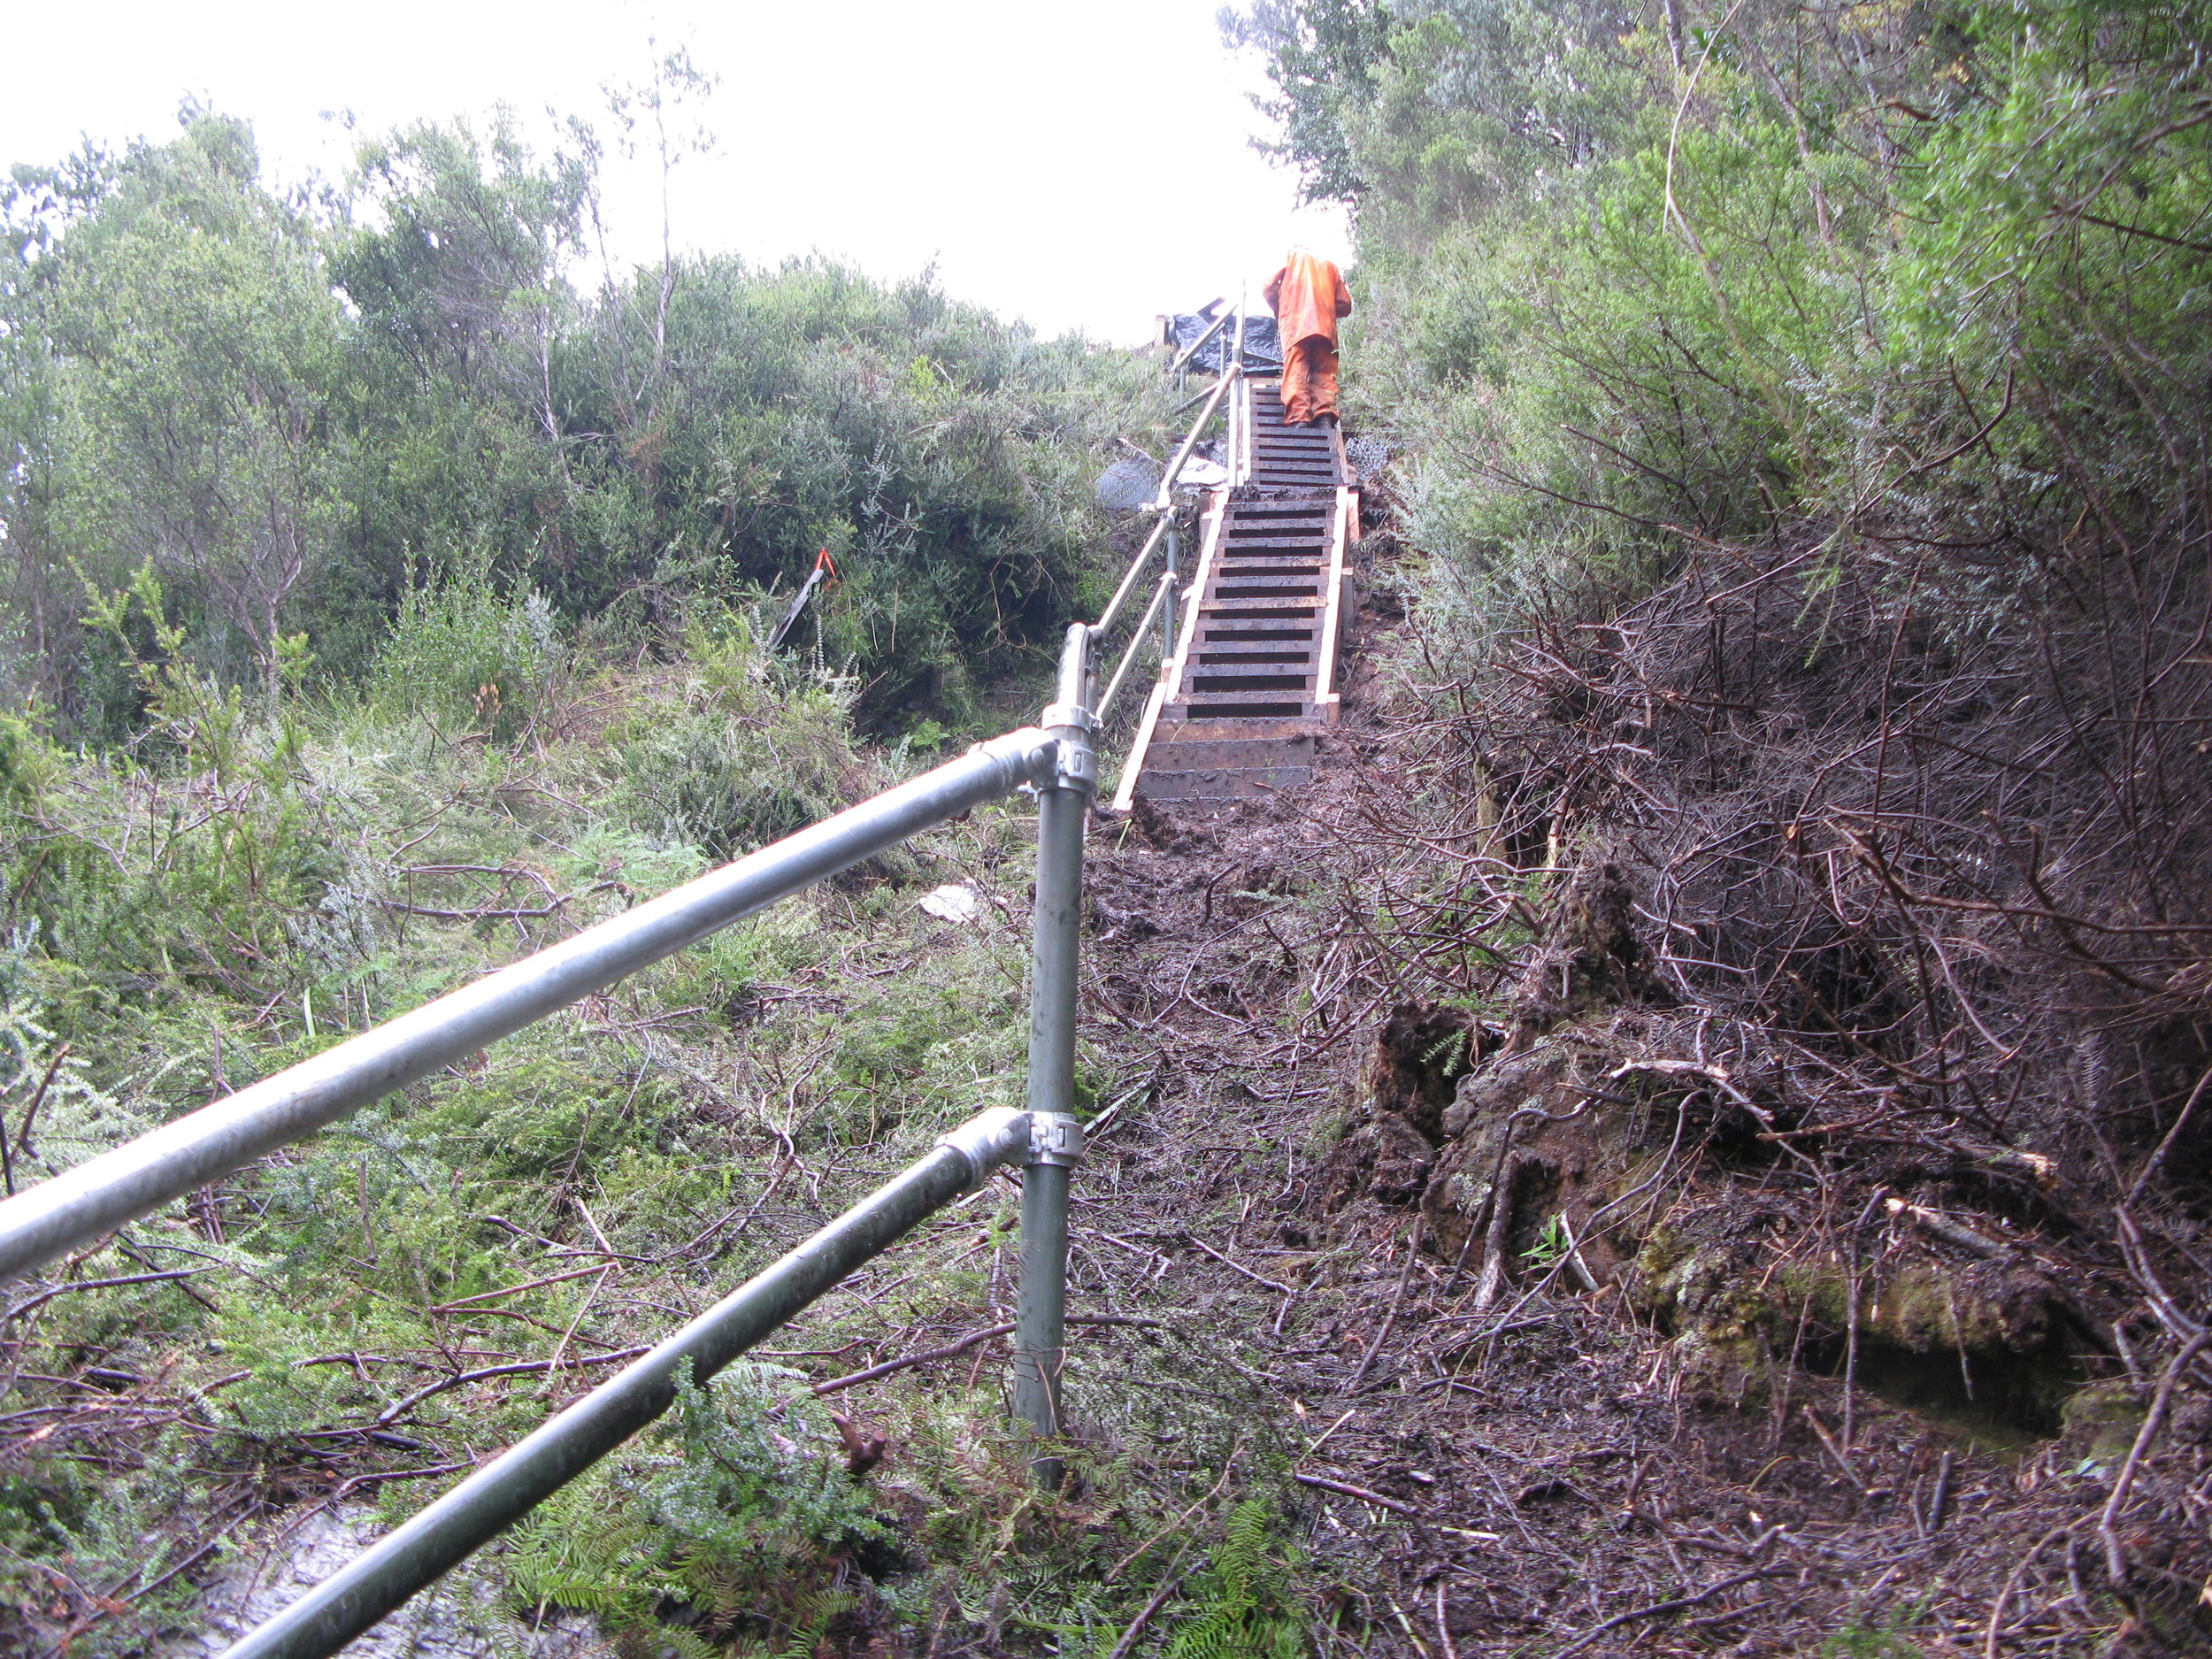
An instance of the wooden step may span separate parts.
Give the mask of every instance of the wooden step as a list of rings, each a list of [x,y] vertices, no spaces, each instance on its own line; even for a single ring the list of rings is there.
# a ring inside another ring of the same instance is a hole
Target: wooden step
[[[1321,612],[1326,609],[1323,596],[1316,593],[1309,595],[1275,595],[1250,598],[1233,596],[1210,602],[1209,611],[1217,603],[1224,613],[1239,616],[1265,615],[1275,620],[1311,618],[1314,625],[1318,625]],[[1211,618],[1210,614],[1201,618],[1202,626]]]
[[[1200,648],[1246,641],[1259,643],[1312,643],[1317,634],[1311,621],[1280,621],[1263,617],[1211,617],[1199,616],[1199,636],[1192,642]]]
[[[1194,666],[1189,675],[1188,695],[1197,697],[1220,694],[1240,695],[1305,694],[1312,687],[1312,673],[1257,667],[1231,671]]]
[[[1266,768],[1282,765],[1310,766],[1318,758],[1318,733],[1308,732],[1294,732],[1279,736],[1225,738],[1188,738],[1171,733],[1155,741],[1152,751],[1165,767],[1180,771]]]
[[[1304,718],[1310,714],[1312,706],[1307,699],[1295,693],[1251,692],[1227,695],[1196,694],[1168,705],[1166,712],[1177,718],[1197,719]]]
[[[1240,719],[1302,718],[1310,717],[1313,705],[1299,693],[1253,693],[1236,695],[1194,695],[1168,706],[1167,712],[1176,718],[1217,720]]]
[[[1177,718],[1164,719],[1158,727],[1158,743],[1178,743],[1317,738],[1326,730],[1323,723],[1300,718],[1269,720],[1238,719],[1186,721]]]
[[[1136,793],[1150,800],[1165,802],[1225,803],[1245,799],[1263,799],[1310,783],[1314,772],[1307,766],[1288,764],[1261,768],[1222,768],[1187,771],[1148,764],[1139,780]]]
[[[1221,668],[1231,664],[1271,664],[1282,669],[1290,664],[1311,672],[1314,666],[1314,648],[1308,643],[1292,643],[1282,650],[1272,650],[1263,643],[1248,650],[1192,650],[1189,658],[1202,668]]]
[[[1278,663],[1259,662],[1244,656],[1234,656],[1227,662],[1194,664],[1190,671],[1194,678],[1220,681],[1217,686],[1195,687],[1201,689],[1236,690],[1243,687],[1248,681],[1264,680],[1302,680],[1307,677],[1303,672],[1293,672],[1293,667]],[[1299,664],[1305,662],[1305,654],[1300,654],[1295,661]]]
[[[1204,597],[1225,600],[1266,600],[1278,602],[1297,598],[1318,600],[1323,573],[1317,570],[1306,580],[1271,577],[1244,580],[1231,574],[1221,579]]]

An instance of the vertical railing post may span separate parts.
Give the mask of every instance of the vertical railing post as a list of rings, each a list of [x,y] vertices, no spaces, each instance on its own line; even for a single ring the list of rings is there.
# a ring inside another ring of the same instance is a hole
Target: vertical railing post
[[[1163,607],[1163,633],[1162,662],[1164,667],[1173,653],[1178,618],[1178,583],[1171,580]],[[1171,579],[1177,578],[1179,572],[1179,523],[1171,518],[1164,541],[1165,573]]]
[[[1083,851],[1087,814],[1096,788],[1097,762],[1093,741],[1091,629],[1078,623],[1070,627],[1062,656],[1057,695],[1040,722],[1060,746],[1054,780],[1040,789],[1040,826],[1035,889],[1027,1094],[1033,1135],[1024,1170],[1013,1405],[1016,1419],[1039,1436],[1056,1437],[1061,1431],[1060,1389],[1064,1357],[1070,1175],[1082,1151],[1082,1132],[1072,1113]],[[1060,1457],[1041,1454],[1032,1459],[1038,1484],[1056,1489],[1064,1471]]]

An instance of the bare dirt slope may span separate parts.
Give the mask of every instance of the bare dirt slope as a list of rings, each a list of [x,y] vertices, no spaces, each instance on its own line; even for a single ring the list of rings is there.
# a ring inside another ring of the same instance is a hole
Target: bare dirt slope
[[[1328,778],[1304,792],[1204,817],[1152,809],[1099,826],[1089,870],[1093,961],[1085,1033],[1144,1089],[1117,1102],[1098,1136],[1076,1242],[1077,1294],[1182,1309],[1249,1393],[1252,1476],[1285,1480],[1324,1646],[1372,1655],[2147,1653],[2202,1651],[2208,1403],[2191,1351],[2174,1353],[2074,1164],[1959,1114],[1847,1135],[1801,1135],[1819,1102],[1803,1055],[1847,1071],[1852,1055],[1683,992],[1659,958],[1647,864],[1589,826],[1567,848],[1516,827],[1445,723],[1396,721],[1373,673]]]

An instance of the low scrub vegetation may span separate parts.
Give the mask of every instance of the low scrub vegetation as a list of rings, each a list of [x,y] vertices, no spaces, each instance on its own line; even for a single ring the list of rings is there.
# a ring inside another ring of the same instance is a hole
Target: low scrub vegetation
[[[211,1574],[247,1574],[311,1510],[399,1517],[802,1238],[971,1113],[1023,1096],[1031,818],[995,806],[717,937],[148,1220],[12,1295],[0,1514],[0,1651],[124,1654],[206,1617],[196,1604]],[[412,588],[360,692],[225,687],[185,657],[163,586],[150,574],[96,609],[140,687],[147,734],[133,750],[70,752],[23,720],[3,727],[8,795],[0,860],[11,905],[0,973],[0,1111],[17,1187],[206,1102],[892,782],[919,761],[853,739],[854,680],[764,653],[754,609],[695,604],[642,670],[536,626],[542,607],[464,567]],[[1235,1373],[1191,1353],[1160,1319],[1128,1319],[1087,1336],[1069,1387],[1087,1429],[1064,1497],[1038,1494],[1006,1417],[994,1350],[818,1397],[818,1382],[991,1328],[1011,1302],[1017,1197],[1000,1185],[947,1214],[573,1487],[474,1571],[470,1620],[511,1640],[540,1620],[588,1614],[625,1651],[780,1654],[928,1629],[1102,1655],[1153,1590],[1148,1536],[1232,1528],[1218,1566],[1221,1629],[1257,1628],[1283,1605],[1265,1504],[1221,1480],[1225,1459],[1262,1474]],[[977,892],[979,914],[956,925],[924,914],[916,899],[947,880]],[[508,695],[495,671],[521,656],[538,664]],[[1090,1107],[1111,1073],[1091,1054],[1081,1083]]]

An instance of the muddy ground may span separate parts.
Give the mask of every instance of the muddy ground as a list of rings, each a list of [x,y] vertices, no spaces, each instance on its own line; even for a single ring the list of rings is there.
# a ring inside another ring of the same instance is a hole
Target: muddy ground
[[[2205,1499],[2212,1409],[2190,1356],[2150,1357],[2132,1285],[2061,1161],[1950,1130],[1839,1158],[1776,1122],[1762,1079],[1791,1063],[1745,1024],[1667,996],[1639,962],[1642,910],[1632,874],[1598,857],[1530,880],[1525,927],[1489,930],[1506,992],[1483,1008],[1402,998],[1354,935],[1411,956],[1449,946],[1450,919],[1394,910],[1357,849],[1404,782],[1373,679],[1325,781],[1283,800],[1102,821],[1089,867],[1093,963],[1084,1029],[1121,1075],[1151,1079],[1097,1133],[1076,1239],[1076,1295],[1187,1310],[1248,1381],[1250,1409],[1271,1426],[1325,1649],[1369,1655],[2173,1653],[2210,1650]]]

